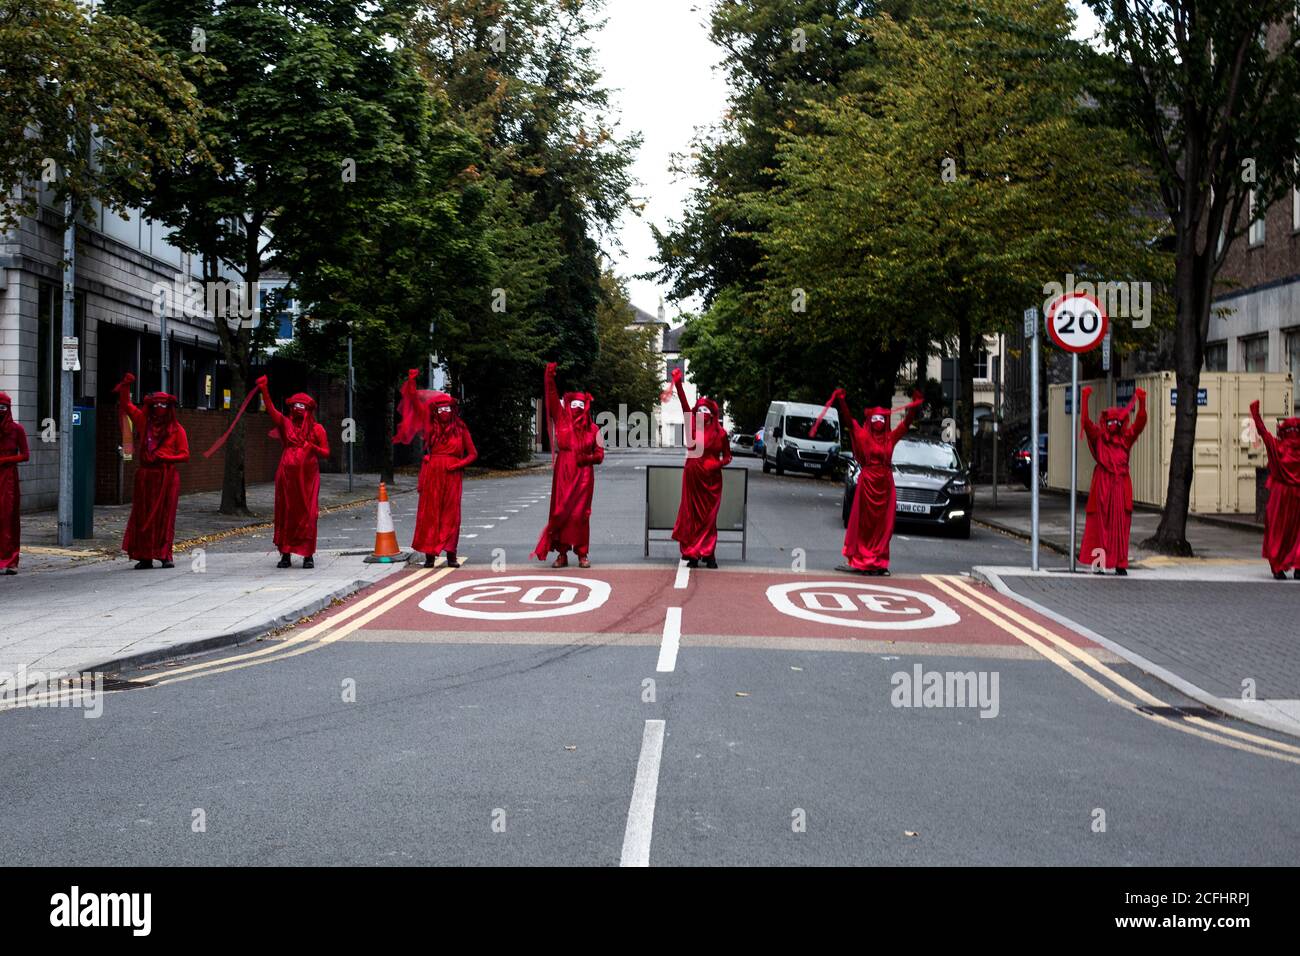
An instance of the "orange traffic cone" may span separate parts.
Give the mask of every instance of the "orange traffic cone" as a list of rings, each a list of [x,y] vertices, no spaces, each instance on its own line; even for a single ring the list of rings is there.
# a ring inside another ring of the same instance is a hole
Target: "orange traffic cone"
[[[391,563],[409,561],[410,553],[404,554],[398,544],[391,513],[391,508],[385,483],[381,482],[379,486],[377,523],[375,545],[372,554],[365,558],[365,563]]]

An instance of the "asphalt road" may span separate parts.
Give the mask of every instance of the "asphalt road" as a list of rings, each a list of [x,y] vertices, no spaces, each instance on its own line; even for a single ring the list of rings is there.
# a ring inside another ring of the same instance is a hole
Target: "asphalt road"
[[[133,689],[110,693],[97,720],[75,707],[26,708],[0,713],[0,792],[7,862],[21,864],[977,864],[1294,864],[1300,844],[1294,797],[1300,766],[1254,729],[1221,721],[1192,722],[1160,705],[1187,703],[1087,645],[959,578],[972,564],[1023,562],[1024,544],[977,528],[968,542],[903,531],[895,543],[893,578],[871,582],[833,574],[842,533],[837,486],[800,477],[751,475],[749,562],[684,574],[667,544],[642,558],[643,466],[670,458],[619,453],[598,473],[591,572],[556,572],[525,560],[545,519],[546,472],[467,483],[463,570],[411,571],[347,602],[325,618],[255,645],[130,674]],[[921,674],[972,674],[993,696],[929,706],[920,689],[899,696],[920,667]],[[365,509],[322,519],[322,548],[370,544],[371,514]],[[415,496],[394,497],[400,540],[408,540]],[[269,544],[243,537],[212,548],[258,549]],[[805,550],[805,570],[791,568],[795,547]]]

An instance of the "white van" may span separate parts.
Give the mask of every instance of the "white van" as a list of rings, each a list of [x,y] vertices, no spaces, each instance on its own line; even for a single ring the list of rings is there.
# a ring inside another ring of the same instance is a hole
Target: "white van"
[[[826,414],[815,437],[809,437],[811,428],[822,411],[822,405],[778,401],[770,403],[764,426],[763,472],[768,473],[774,469],[779,476],[788,470],[808,472],[818,477],[832,474],[837,462],[840,445],[840,433],[837,409],[831,408]]]

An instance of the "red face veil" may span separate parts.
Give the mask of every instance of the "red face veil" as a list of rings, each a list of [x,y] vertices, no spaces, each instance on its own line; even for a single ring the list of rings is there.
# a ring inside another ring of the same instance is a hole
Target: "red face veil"
[[[888,431],[891,411],[882,407],[873,407],[864,409],[864,417],[869,431],[876,435],[881,435]]]
[[[7,393],[0,392],[0,434],[6,433],[13,427],[14,419],[12,412],[12,403],[10,397]]]
[[[592,397],[589,393],[569,392],[563,396],[562,407],[570,413],[572,425],[576,428],[583,428],[590,424],[590,412]]]
[[[1108,436],[1118,437],[1122,435],[1128,423],[1128,408],[1111,407],[1102,411],[1102,423],[1104,431]]]
[[[152,452],[157,449],[167,440],[178,425],[176,413],[177,399],[168,393],[156,392],[145,396],[143,403],[147,419],[146,447]]]

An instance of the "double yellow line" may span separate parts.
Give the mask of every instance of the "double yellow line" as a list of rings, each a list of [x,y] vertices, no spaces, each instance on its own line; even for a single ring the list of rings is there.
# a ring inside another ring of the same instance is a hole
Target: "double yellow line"
[[[438,569],[422,568],[411,573],[398,575],[397,580],[381,588],[334,615],[281,642],[232,656],[197,663],[133,679],[129,683],[142,687],[156,687],[277,661],[322,648],[340,640],[407,600],[421,590],[432,586],[453,571],[440,557]],[[0,705],[0,711],[74,699],[86,693],[84,688],[69,688],[63,690],[27,695]]]
[[[1216,723],[1195,715],[1185,714],[1172,718],[1142,708],[1170,709],[1169,705],[1100,661],[1091,653],[991,597],[962,578],[954,575],[923,575],[924,579],[947,595],[986,619],[1031,648],[1105,699],[1156,723],[1236,749],[1300,765],[1300,747]]]

